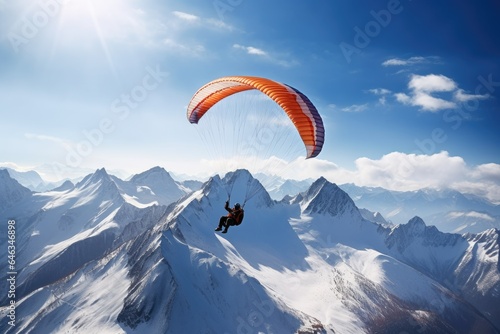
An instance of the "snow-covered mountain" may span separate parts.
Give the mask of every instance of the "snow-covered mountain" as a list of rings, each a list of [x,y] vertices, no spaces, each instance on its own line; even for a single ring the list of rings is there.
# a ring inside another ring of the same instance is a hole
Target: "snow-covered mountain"
[[[196,180],[185,180],[179,183],[187,189],[191,190],[189,191],[194,191],[198,190],[203,186],[203,182]]]
[[[144,180],[152,178],[178,190],[159,169],[136,178],[137,183],[117,180],[102,168],[72,187],[41,194],[26,193],[21,202],[24,208],[31,207],[31,215],[22,216],[16,204],[0,212],[2,220],[8,215],[23,225],[19,244],[26,244],[18,253],[18,295],[16,299],[16,328],[11,327],[6,321],[0,323],[0,331],[7,333],[236,333],[399,333],[403,332],[462,333],[496,333],[500,327],[499,231],[494,229],[478,234],[449,234],[428,226],[419,217],[414,217],[406,224],[388,227],[366,220],[353,201],[342,189],[323,178],[318,179],[303,193],[287,201],[275,202],[264,188],[248,171],[239,170],[222,177],[214,176],[198,190],[182,196],[170,206],[144,205],[155,202],[153,194],[163,198],[161,189]],[[244,205],[245,219],[240,226],[230,228],[226,235],[214,231],[227,198]],[[7,300],[2,300],[1,316],[8,315]],[[148,197],[140,197],[139,184],[148,188]]]
[[[385,219],[379,212],[373,212],[369,210],[362,208],[359,209],[359,210],[364,219],[368,220],[372,222],[380,224],[384,226],[387,225],[391,225]]]
[[[24,187],[16,180],[11,177],[8,171],[4,169],[0,169],[0,203],[2,203],[2,209],[7,209],[22,201],[31,196],[32,192],[28,189]]]
[[[383,224],[403,224],[416,215],[423,218],[427,225],[433,225],[442,231],[456,233],[480,233],[492,228],[500,228],[500,205],[493,204],[484,198],[447,189],[442,190],[426,189],[415,191],[392,191],[378,187],[363,187],[352,184],[341,184],[340,188],[348,193],[360,209],[363,216],[368,220]],[[175,200],[180,194],[198,190],[203,183],[186,175],[175,175],[175,179],[162,168],[156,167],[148,171],[132,177],[135,181],[140,180],[149,180],[144,184],[133,184],[127,181],[125,185],[119,186],[123,193],[127,193],[144,205],[148,205],[154,202],[158,204],[168,204]],[[255,175],[273,199],[288,202],[298,194],[306,191],[315,180],[287,180],[275,175],[268,175],[259,173]],[[33,191],[41,192],[62,187],[61,183],[49,183],[42,180],[37,172],[20,172],[10,169],[6,169],[19,183]],[[170,187],[174,182],[179,190],[176,194],[162,194],[161,189]],[[63,186],[67,187],[70,181],[65,181]],[[115,178],[116,183],[120,183],[121,179]]]
[[[423,189],[416,191],[392,191],[378,187],[364,187],[351,184],[341,184],[340,188],[346,191],[360,209],[365,218],[383,224],[387,224],[386,218],[389,222],[397,224],[406,222],[416,215],[421,216],[428,225],[434,225],[443,231],[457,233],[479,233],[492,228],[500,228],[500,205],[496,205],[483,198],[468,194],[464,194],[454,190],[446,190]],[[306,191],[313,182],[309,180],[286,180],[276,176],[270,176],[257,173],[256,178],[263,182],[272,199],[288,201],[298,194]]]
[[[33,193],[8,176],[5,171],[0,171],[0,195],[6,198],[1,201],[6,204],[0,212],[0,218],[5,222],[9,219],[15,219],[17,226],[16,240],[18,252],[16,262],[19,272],[17,279],[18,295],[22,296],[46,284],[52,283],[68,275],[88,261],[100,258],[114,247],[116,242],[135,236],[143,228],[147,227],[146,223],[136,222],[142,215],[151,214],[162,215],[166,209],[155,204],[169,204],[186,194],[173,180],[169,179],[168,173],[161,169],[154,168],[137,176],[126,182],[107,174],[106,169],[101,169],[85,177],[82,181],[75,185],[68,182],[51,191],[40,193]],[[158,194],[151,198],[152,189],[159,189]],[[2,246],[6,245],[6,235],[2,233]]]
[[[392,191],[377,187],[360,187],[353,184],[344,184],[339,186],[350,195],[358,207],[365,208],[371,211],[378,211],[388,220],[396,224],[405,222],[417,215],[423,218],[427,225],[434,225],[441,231],[457,233],[478,233],[493,228],[500,229],[500,205],[495,205],[484,199],[473,195],[463,194],[454,190],[442,190],[424,189],[416,191]]]
[[[148,206],[154,204],[168,205],[174,202],[181,197],[192,191],[174,180],[166,170],[160,167],[155,167],[147,171],[136,175],[135,175],[128,181],[122,181],[117,178],[113,178],[118,187],[126,198],[131,201],[136,201],[141,204]]]
[[[31,190],[45,190],[45,183],[39,174],[35,171],[29,171],[23,172],[17,171],[11,168],[0,167],[0,170],[6,170],[11,177],[16,180],[21,184]]]
[[[17,296],[21,297],[39,288],[57,281],[67,276],[89,261],[99,259],[113,249],[115,243],[134,236],[148,225],[139,220],[145,214],[161,216],[165,211],[164,207],[137,205],[137,201],[118,189],[115,179],[107,174],[103,168],[85,178],[74,186],[67,183],[64,187],[44,193],[32,193],[18,184],[15,192],[5,193],[7,198],[22,191],[25,196],[21,201],[18,196],[14,196],[17,203],[0,212],[1,221],[16,220],[16,242],[17,246],[16,265],[18,269],[17,284]],[[0,183],[0,188],[11,189],[15,181],[2,179]],[[5,249],[6,237],[1,242]],[[179,189],[173,188],[174,193]]]
[[[307,190],[310,186],[314,180],[300,180],[284,179],[280,177],[275,176],[271,176],[263,174],[254,175],[265,187],[271,197],[276,200],[280,200],[287,196],[294,196],[298,194]]]

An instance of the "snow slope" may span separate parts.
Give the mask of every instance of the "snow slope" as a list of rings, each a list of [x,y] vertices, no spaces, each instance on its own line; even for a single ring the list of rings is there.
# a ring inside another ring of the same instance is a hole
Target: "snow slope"
[[[4,193],[9,199],[14,199],[12,206],[2,212],[2,216],[15,218],[17,227],[16,238],[17,245],[16,264],[18,269],[17,284],[17,296],[23,296],[38,288],[67,276],[89,261],[100,258],[113,249],[116,243],[135,236],[147,226],[139,221],[137,224],[132,224],[142,216],[153,213],[158,217],[165,211],[165,207],[137,205],[135,201],[128,201],[130,196],[119,191],[115,178],[109,175],[103,168],[86,177],[76,185],[59,188],[48,192],[33,194],[11,179],[0,182],[0,188],[7,189]],[[6,239],[2,239],[2,248],[6,249]],[[178,193],[179,189],[175,187],[173,192]],[[169,191],[166,187],[164,194]]]

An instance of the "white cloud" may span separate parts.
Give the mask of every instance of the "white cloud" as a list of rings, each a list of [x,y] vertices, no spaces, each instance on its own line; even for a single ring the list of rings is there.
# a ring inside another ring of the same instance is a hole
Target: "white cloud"
[[[198,16],[184,12],[176,11],[171,12],[178,18],[185,21],[190,22],[196,22],[200,20],[200,19]]]
[[[163,41],[164,46],[166,46],[169,51],[179,54],[193,56],[199,56],[205,53],[205,48],[203,45],[199,44],[192,44],[190,45],[186,43],[181,43],[176,41],[176,40],[169,38],[168,38]]]
[[[405,65],[407,62],[405,60],[397,59],[390,59],[385,61],[381,64],[384,66],[396,66]]]
[[[389,59],[383,62],[382,65],[387,67],[388,66],[407,66],[422,63],[435,63],[439,62],[439,57],[433,56],[425,57],[419,56],[415,56],[407,59],[395,58]]]
[[[17,171],[28,171],[33,170],[33,167],[21,166],[15,163],[11,162],[0,162],[0,168],[9,168],[13,169]]]
[[[342,111],[347,112],[361,112],[367,109],[368,108],[368,104],[356,105],[358,104],[353,104],[353,105],[339,109]]]
[[[466,102],[471,100],[475,100],[486,99],[490,97],[490,95],[488,94],[481,95],[479,94],[469,94],[465,93],[463,89],[458,89],[454,94],[454,98],[458,101],[462,102]]]
[[[495,204],[500,204],[500,164],[491,163],[474,166],[467,165],[463,158],[456,156],[450,156],[448,152],[444,151],[432,155],[418,154],[407,154],[399,152],[392,152],[383,156],[379,159],[372,159],[364,157],[356,159],[354,169],[343,168],[330,161],[319,158],[307,159],[301,156],[290,162],[274,157],[264,159],[236,157],[229,159],[195,161],[186,168],[186,162],[179,162],[177,168],[173,168],[175,161],[169,161],[171,170],[194,175],[200,173],[200,169],[194,166],[204,166],[203,171],[198,177],[208,177],[220,172],[224,172],[238,168],[246,168],[254,174],[261,172],[277,175],[286,178],[300,180],[323,176],[330,181],[338,184],[353,183],[359,186],[381,187],[392,190],[401,191],[412,191],[424,188],[441,189],[453,189],[487,198]],[[1,166],[27,170],[31,169],[7,163],[0,163]],[[117,163],[122,166],[126,159]],[[145,166],[155,161],[146,161]],[[50,171],[46,169],[44,174],[49,175]],[[73,178],[79,173],[74,172]]]
[[[391,92],[390,90],[383,88],[376,88],[374,89],[369,89],[368,91],[373,94],[381,97],[378,99],[378,103],[381,105],[385,105],[386,103],[386,95],[390,94]]]
[[[273,58],[272,61],[273,62],[283,67],[287,68],[296,66],[300,64],[297,60],[293,59],[288,60],[286,59],[281,59]],[[289,56],[287,55],[282,56],[285,57],[289,58]]]
[[[184,12],[178,11],[172,11],[173,15],[178,18],[177,22],[172,22],[171,25],[177,29],[182,29],[187,27],[194,27],[207,29],[212,29],[214,28],[220,30],[231,31],[235,30],[235,28],[223,21],[217,19],[211,18],[205,18],[192,14]]]
[[[421,110],[435,112],[440,110],[457,108],[461,102],[473,100],[486,99],[490,95],[478,95],[468,94],[458,87],[457,83],[450,78],[443,75],[430,74],[428,75],[420,75],[412,74],[408,83],[409,95],[404,93],[395,93],[394,96],[398,102],[408,105],[420,107]],[[448,98],[436,97],[433,93],[449,93]]]
[[[394,96],[395,96],[397,101],[402,103],[405,104],[410,104],[411,100],[411,97],[404,93],[395,93]]]
[[[265,60],[283,67],[290,67],[297,66],[298,62],[290,58],[290,56],[286,54],[280,53],[282,54],[273,54],[260,48],[252,46],[247,46],[239,44],[233,44],[233,48],[236,49],[245,51],[247,54],[256,56],[260,57]]]
[[[173,15],[185,23],[198,24],[204,27],[212,27],[216,28],[230,31],[234,30],[234,27],[230,25],[223,21],[217,19],[211,18],[203,18],[196,15],[184,12],[178,11],[173,11]]]
[[[430,155],[420,155],[392,152],[378,159],[360,158],[356,160],[355,169],[351,170],[343,168],[330,161],[317,158],[311,159],[298,158],[291,162],[274,157],[266,159],[258,159],[206,160],[193,162],[193,165],[204,166],[202,175],[199,168],[187,169],[184,162],[177,165],[177,170],[204,178],[239,168],[246,168],[254,174],[261,172],[297,180],[324,177],[337,184],[354,183],[359,186],[381,187],[397,191],[412,191],[424,188],[441,189],[453,189],[487,198],[495,204],[500,204],[500,164],[481,165],[473,167],[468,166],[461,157],[452,157],[446,152]],[[84,175],[81,170],[64,172],[72,172],[72,177]],[[497,178],[490,177],[493,169]],[[13,167],[12,165],[2,164],[6,167]],[[170,168],[174,167],[170,161]],[[50,171],[46,170],[45,174]],[[17,170],[21,169],[17,166]]]
[[[249,46],[250,47],[246,47],[247,52],[250,54],[266,56],[267,54],[268,53],[258,48]]]
[[[467,165],[463,158],[450,155],[445,151],[431,155],[419,154],[407,154],[399,152],[393,152],[385,155],[378,159],[360,158],[355,161],[356,169],[350,170],[340,167],[331,161],[323,160],[319,158],[307,159],[300,157],[290,163],[264,160],[251,166],[258,167],[251,172],[253,173],[259,172],[276,173],[283,177],[298,180],[323,176],[332,182],[339,184],[354,183],[360,186],[379,187],[399,191],[412,191],[424,188],[441,189],[453,189],[487,198],[494,203],[500,204],[500,165],[492,163],[471,167]]]
[[[495,221],[495,219],[489,215],[485,213],[482,213],[474,211],[466,212],[461,212],[455,211],[447,214],[447,217],[454,219],[462,217],[468,217],[493,222]]]
[[[451,79],[443,75],[439,75],[431,74],[422,76],[413,74],[411,77],[408,87],[412,90],[422,92],[447,92],[455,90],[457,88],[457,84]]]
[[[500,203],[500,164],[491,164],[469,167],[461,157],[449,156],[448,152],[444,151],[433,155],[406,154],[395,152],[385,155],[379,160],[373,160],[366,158],[361,158],[356,161],[356,180],[365,185],[380,186],[395,190],[416,190],[426,187],[438,189],[450,188],[467,193],[471,193],[488,198],[495,203]]]
[[[300,158],[293,162],[293,168],[287,168],[284,172],[289,178],[300,179],[323,176],[329,180],[338,184],[349,183],[354,183],[360,186],[378,186],[397,191],[411,191],[424,188],[443,189],[447,188],[488,198],[493,203],[500,204],[500,164],[490,163],[472,167],[467,165],[463,158],[450,155],[445,151],[431,155],[419,154],[407,154],[399,152],[392,152],[378,159],[360,158],[355,161],[356,168],[352,170],[341,168],[332,162],[316,158],[304,160]]]
[[[391,91],[387,89],[383,88],[377,88],[373,89],[369,89],[369,92],[376,95],[386,95],[390,93],[391,93]]]
[[[248,54],[262,56],[266,56],[268,55],[267,52],[261,49],[251,46],[245,46],[238,44],[234,44],[233,47],[234,48],[246,51]]]
[[[202,37],[204,32],[211,30],[219,33],[230,32],[234,30],[232,26],[217,19],[201,17],[190,13],[179,11],[172,11],[174,19],[165,20],[161,25],[161,31],[155,36],[162,36],[159,42],[155,43],[161,47],[166,47],[167,51],[183,56],[193,56],[198,57],[202,55],[206,55],[211,45],[207,43],[207,39]],[[255,50],[250,50],[254,52]]]
[[[431,155],[415,154],[406,154],[398,152],[392,152],[377,160],[366,158],[360,158],[356,160],[356,164],[359,180],[367,185],[378,185],[389,189],[400,190],[414,190],[426,187],[437,188],[444,188],[452,184],[467,172],[466,166],[464,160],[459,157],[450,157],[447,152],[443,152]]]
[[[214,19],[206,19],[205,22],[214,27],[217,28],[230,31],[234,30],[234,27],[220,20]]]
[[[456,104],[453,102],[431,96],[429,93],[423,92],[418,91],[411,97],[410,104],[421,107],[424,110],[433,112],[445,109],[451,109],[456,107]]]
[[[54,143],[62,147],[67,149],[72,147],[73,145],[70,141],[57,137],[48,135],[38,134],[29,133],[25,133],[25,137],[29,139],[37,140],[42,141],[46,141]]]
[[[469,167],[461,157],[451,157],[446,151],[431,155],[408,154],[397,152],[392,152],[379,159],[360,158],[356,160],[356,170],[350,170],[341,168],[334,163],[316,158],[307,160],[299,159],[293,162],[294,168],[287,168],[288,177],[298,179],[323,176],[329,180],[338,184],[349,183],[355,183],[360,186],[378,186],[397,191],[411,191],[426,188],[443,189],[447,188],[488,198],[493,203],[500,204],[500,164],[489,164]]]
[[[492,182],[496,182],[500,183],[500,165],[493,163],[489,163],[487,164],[483,164],[476,167],[473,171],[473,175],[475,178],[479,178],[492,181]]]

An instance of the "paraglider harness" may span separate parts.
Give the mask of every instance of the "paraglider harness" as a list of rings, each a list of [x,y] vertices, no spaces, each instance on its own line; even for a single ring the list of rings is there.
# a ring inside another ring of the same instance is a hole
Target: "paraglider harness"
[[[243,222],[244,215],[244,211],[241,205],[239,209],[234,209],[234,210],[229,207],[229,201],[226,201],[225,206],[224,208],[229,212],[227,216],[229,221],[229,219],[233,220],[236,226],[241,224],[242,220]]]

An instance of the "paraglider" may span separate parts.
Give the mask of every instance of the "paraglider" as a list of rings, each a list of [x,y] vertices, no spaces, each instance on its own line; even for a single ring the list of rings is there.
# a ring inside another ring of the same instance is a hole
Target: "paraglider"
[[[224,226],[222,233],[227,233],[230,226],[236,226],[241,224],[243,220],[244,216],[244,211],[239,203],[235,203],[234,207],[232,208],[229,207],[229,201],[225,201],[225,210],[229,212],[226,216],[222,216],[219,221],[219,224],[215,231],[221,231]]]
[[[321,152],[324,141],[324,128],[322,119],[316,108],[307,96],[291,86],[265,78],[250,76],[228,76],[211,81],[200,88],[193,96],[189,103],[187,110],[187,118],[190,123],[197,124],[212,107],[232,95],[246,91],[255,90],[259,91],[271,99],[280,109],[279,113],[284,112],[298,133],[306,149],[306,159],[314,158]],[[222,233],[226,233],[230,226],[240,225],[243,215],[243,208],[247,200],[256,193],[251,189],[247,189],[243,205],[237,203],[233,209],[229,207],[229,198],[224,208],[230,213],[221,217],[216,231],[220,231],[225,228]],[[215,138],[224,134],[234,128],[233,124],[226,126],[217,123],[213,133],[206,138],[209,143]],[[281,139],[275,132],[268,138],[268,142],[261,146],[265,152]],[[254,113],[252,108],[241,108],[241,105],[237,105],[233,113]],[[242,152],[238,149],[233,154],[225,158],[233,158]],[[230,199],[232,189],[232,184],[230,189],[225,189]],[[244,130],[232,130],[237,134],[243,134]],[[267,125],[263,127],[275,129],[278,125],[272,126]],[[240,125],[241,128],[246,128],[246,124]],[[280,142],[276,147],[282,147]],[[237,148],[242,146],[232,145]],[[285,137],[284,142],[289,141]]]
[[[249,76],[231,76],[220,78],[212,81],[203,86],[195,93],[190,102],[187,109],[187,117],[190,123],[197,123],[210,108],[220,101],[233,94],[248,90],[256,89],[267,95],[279,105],[286,113],[293,123],[299,133],[302,140],[306,148],[306,157],[311,158],[316,157],[321,151],[324,141],[324,129],[322,120],[316,108],[308,98],[298,90],[290,86],[269,79]]]

